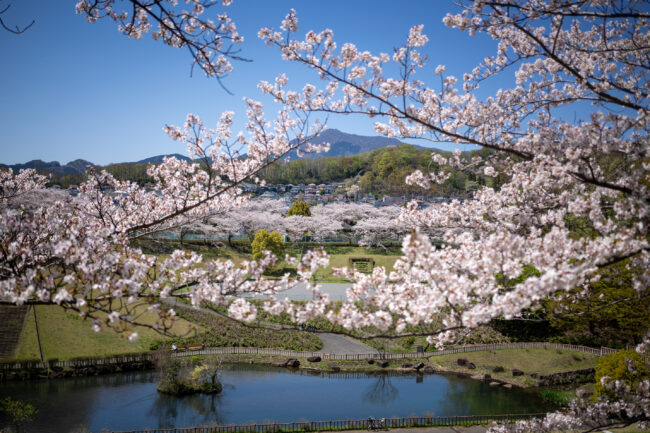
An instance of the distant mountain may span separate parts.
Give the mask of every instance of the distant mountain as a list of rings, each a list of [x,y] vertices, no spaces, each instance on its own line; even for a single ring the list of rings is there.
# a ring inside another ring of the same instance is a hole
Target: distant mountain
[[[10,168],[17,172],[22,169],[35,169],[42,172],[47,172],[61,176],[71,174],[84,174],[89,167],[97,166],[93,163],[82,159],[78,159],[62,165],[57,161],[46,162],[41,160],[33,160],[25,163],[9,165],[5,164],[0,164],[0,168]],[[119,164],[135,164],[162,163],[164,157],[175,157],[181,160],[190,161],[189,157],[179,154],[169,154],[167,155],[159,155],[134,162],[125,162]]]
[[[329,156],[351,156],[371,151],[380,148],[390,146],[397,146],[401,144],[399,139],[380,136],[366,136],[346,133],[336,129],[327,129],[310,142],[314,144],[330,143],[330,148],[328,152],[305,154],[305,158],[312,159]],[[86,160],[78,159],[63,165],[56,161],[48,162],[40,160],[33,160],[23,164],[6,165],[0,164],[0,167],[8,167],[16,171],[27,168],[31,168],[61,176],[69,174],[84,174],[89,167],[96,165]],[[175,154],[159,155],[133,162],[114,163],[109,165],[128,164],[135,164],[162,163],[164,157],[175,157],[180,160],[191,161],[188,157],[174,152]],[[289,153],[290,160],[297,160],[297,154],[295,150]]]
[[[148,158],[136,162],[134,162],[138,164],[157,163],[162,163],[164,158],[167,157],[174,157],[180,160],[186,161],[190,161],[191,159],[186,156],[176,153],[172,154],[162,155],[159,155]]]
[[[96,165],[88,161],[81,159],[77,159],[73,161],[72,161],[65,165],[65,167],[68,167],[77,170],[77,172],[81,173],[85,173],[86,172],[88,168],[95,166]]]
[[[401,144],[399,139],[380,136],[365,136],[345,133],[336,129],[327,129],[321,133],[318,137],[311,141],[312,144],[321,144],[326,142],[330,142],[330,150],[327,152],[305,154],[305,158],[311,159],[329,156],[351,156],[370,151],[379,148],[389,146],[396,146]],[[297,158],[296,150],[289,153],[290,160],[293,160]]]
[[[46,162],[41,160],[33,160],[23,164],[3,165],[1,166],[11,168],[16,172],[22,169],[35,169],[42,172],[45,171],[54,174],[61,175],[85,173],[88,168],[95,165],[87,160],[78,159],[62,165],[57,161]]]

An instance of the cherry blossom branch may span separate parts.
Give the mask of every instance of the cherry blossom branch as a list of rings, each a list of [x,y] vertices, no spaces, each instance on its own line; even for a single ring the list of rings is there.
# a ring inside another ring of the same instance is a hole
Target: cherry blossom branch
[[[5,30],[14,34],[19,34],[23,33],[27,30],[33,25],[35,24],[35,20],[33,20],[28,24],[21,28],[17,25],[15,25],[15,28],[12,28],[7,25],[2,18],[2,15],[12,6],[9,4],[0,11],[0,26],[5,29]]]
[[[128,36],[138,39],[151,30],[150,18],[158,24],[158,29],[152,33],[152,37],[170,46],[180,48],[186,47],[194,60],[192,67],[197,64],[208,77],[216,77],[223,88],[221,79],[234,69],[229,60],[250,61],[238,55],[239,50],[233,50],[233,45],[242,44],[243,38],[238,33],[235,25],[226,14],[217,14],[217,21],[201,18],[205,11],[219,2],[212,0],[194,0],[188,1],[193,10],[179,10],[175,0],[130,0],[132,8],[131,12],[116,9],[114,0],[80,0],[76,6],[77,13],[85,15],[89,23],[104,18],[108,18],[119,24],[119,30]],[[222,6],[228,6],[233,0],[225,0],[220,2]],[[224,45],[227,40],[229,46]]]

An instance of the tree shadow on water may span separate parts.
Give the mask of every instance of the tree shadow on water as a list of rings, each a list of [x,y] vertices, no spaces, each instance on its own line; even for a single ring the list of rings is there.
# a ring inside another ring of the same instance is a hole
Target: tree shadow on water
[[[370,403],[381,406],[385,406],[396,400],[399,395],[399,390],[391,383],[391,379],[389,375],[378,375],[375,382],[365,391],[362,398],[364,402]]]
[[[212,424],[224,424],[223,414],[221,412],[221,394],[194,394],[182,396],[176,396],[164,394],[160,394],[158,400],[151,408],[148,413],[149,416],[154,417],[158,420],[158,428],[170,428],[179,426],[179,421],[185,423],[187,419],[193,427],[195,425]]]

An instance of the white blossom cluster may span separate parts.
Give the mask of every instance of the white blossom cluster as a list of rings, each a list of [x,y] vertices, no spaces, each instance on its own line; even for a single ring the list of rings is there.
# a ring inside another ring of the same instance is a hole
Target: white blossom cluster
[[[189,114],[183,127],[166,126],[165,130],[174,139],[186,142],[194,163],[167,157],[162,164],[149,166],[148,173],[154,181],[153,187],[145,188],[131,182],[116,179],[106,172],[92,169],[88,172],[88,180],[80,186],[78,197],[58,200],[59,196],[40,189],[47,179],[30,170],[13,173],[11,169],[0,171],[0,301],[18,304],[37,302],[57,304],[94,320],[93,329],[98,330],[105,326],[128,333],[130,340],[137,338],[128,324],[139,323],[139,316],[148,310],[159,314],[158,322],[150,326],[164,333],[174,322],[174,313],[161,305],[161,299],[169,297],[188,297],[197,307],[202,300],[220,303],[228,296],[245,293],[273,293],[280,283],[261,279],[261,275],[277,258],[270,256],[236,266],[233,262],[218,260],[207,261],[194,252],[176,251],[169,257],[150,257],[131,245],[134,239],[160,232],[166,232],[194,221],[241,206],[245,200],[238,185],[290,151],[307,143],[311,137],[305,135],[306,126],[302,122],[290,121],[282,111],[272,126],[266,122],[259,103],[248,100],[249,138],[240,135],[233,139],[230,130],[232,113],[224,113],[214,130],[206,130],[198,116]],[[248,150],[246,158],[239,157],[242,147]],[[121,192],[117,196],[106,193],[107,189]],[[34,197],[44,199],[34,204]],[[313,133],[320,132],[317,125]]]
[[[332,31],[308,32],[303,40],[295,38],[296,28],[284,25],[281,32],[263,28],[258,35],[269,44],[277,46],[287,60],[302,63],[315,70],[325,84],[320,88],[307,84],[301,92],[293,92],[277,84],[263,83],[260,88],[296,111],[359,114],[388,119],[386,123],[376,123],[376,130],[386,135],[474,144],[495,150],[497,155],[482,168],[486,175],[504,174],[510,180],[498,190],[485,187],[478,191],[473,201],[447,204],[420,211],[412,205],[404,210],[400,221],[417,229],[404,241],[404,256],[390,275],[378,273],[358,279],[355,290],[366,295],[373,314],[351,303],[335,318],[342,324],[355,328],[371,322],[384,323],[387,313],[393,318],[388,324],[402,330],[407,325],[429,324],[442,318],[441,332],[435,340],[440,344],[453,337],[450,330],[477,326],[496,317],[513,318],[548,296],[580,286],[604,265],[630,257],[641,269],[648,269],[649,172],[645,158],[648,148],[648,83],[644,68],[647,62],[648,20],[632,1],[619,4],[583,2],[578,6],[565,2],[475,2],[468,4],[461,14],[445,17],[445,24],[475,33],[486,32],[498,41],[497,57],[488,57],[461,80],[435,69],[444,78],[438,91],[411,77],[426,65],[417,50],[428,41],[421,26],[412,27],[407,44],[394,52],[392,60],[401,71],[400,79],[384,76],[384,67],[392,58],[359,50],[351,43],[337,45]],[[433,156],[438,172],[413,174],[406,180],[424,187],[447,180],[447,167],[469,169],[481,166],[480,159],[466,163],[457,151],[451,158]],[[480,100],[474,91],[486,78],[505,71],[506,66],[515,70],[516,86]],[[592,101],[598,102],[584,119],[565,121],[554,109]],[[566,227],[566,216],[586,217],[599,236],[578,238]],[[512,287],[503,283],[522,274],[524,265],[533,266],[539,273]],[[442,230],[446,247],[440,249],[429,241],[423,228]],[[647,287],[650,275],[643,273],[636,278],[635,288]],[[286,18],[297,23],[294,10]],[[620,161],[614,168],[611,159]]]
[[[370,275],[343,272],[356,282],[341,310],[327,317],[350,330],[367,326],[404,331],[407,326],[436,325],[439,331],[429,339],[439,345],[453,340],[457,330],[479,326],[494,318],[515,318],[549,297],[562,295],[589,282],[602,267],[628,259],[633,267],[643,270],[635,274],[633,284],[640,291],[650,286],[650,246],[647,227],[650,222],[649,91],[650,14],[640,1],[503,0],[461,1],[461,13],[446,16],[443,23],[470,34],[486,33],[496,41],[496,52],[461,77],[446,74],[444,64],[430,71],[440,76],[440,88],[432,88],[416,78],[429,68],[420,50],[428,42],[422,26],[413,26],[404,45],[391,56],[360,51],[352,43],[337,44],[332,31],[309,32],[300,40],[296,28],[262,29],[259,35],[267,44],[278,47],[285,59],[311,67],[324,84],[304,86],[300,93],[266,83],[261,89],[298,111],[366,115],[375,120],[375,130],[383,135],[480,146],[494,151],[486,160],[464,161],[458,152],[449,158],[433,156],[432,173],[414,172],[406,181],[425,187],[446,181],[449,167],[482,171],[485,176],[503,176],[507,181],[499,188],[481,187],[472,201],[448,203],[420,211],[414,204],[404,209],[399,221],[414,229],[403,242],[403,256],[390,274],[378,268]],[[616,413],[648,420],[648,401],[642,387],[617,401],[588,405],[582,413],[552,415],[526,432],[578,427],[591,416],[600,421]],[[482,89],[492,76],[512,77],[513,86],[489,93]],[[566,221],[572,218],[583,220],[595,234],[582,237],[573,232]],[[428,236],[430,229],[442,234],[443,248],[433,244]],[[511,282],[524,273],[524,265],[538,272],[515,284]],[[397,68],[399,72],[394,78],[384,73]],[[569,120],[563,113],[576,112]]]
[[[203,299],[221,303],[229,295],[257,292],[271,295],[296,282],[261,280],[262,271],[276,260],[272,256],[238,267],[228,261],[209,261],[192,252],[177,251],[167,258],[148,257],[128,243],[132,239],[207,219],[244,204],[237,185],[323,130],[320,122],[308,123],[310,113],[367,115],[382,135],[480,146],[494,151],[486,160],[464,161],[457,153],[448,158],[432,156],[432,171],[414,173],[407,181],[424,187],[445,181],[449,168],[456,167],[506,179],[499,188],[481,187],[472,201],[454,202],[419,211],[414,204],[403,209],[397,224],[406,226],[402,257],[390,273],[378,266],[368,275],[346,270],[339,271],[355,282],[340,310],[327,310],[329,299],[309,277],[329,260],[321,249],[307,253],[297,265],[299,278],[313,294],[313,300],[300,306],[272,297],[263,308],[274,314],[286,312],[298,323],[322,315],[350,330],[373,327],[381,332],[425,325],[434,330],[428,339],[440,345],[453,339],[457,330],[479,326],[494,318],[514,318],[549,297],[560,296],[591,281],[601,267],[627,260],[636,269],[633,284],[639,292],[650,286],[650,187],[649,91],[650,16],[644,2],[632,0],[460,0],[461,13],[446,16],[443,23],[472,35],[483,32],[494,39],[497,51],[461,77],[447,74],[444,64],[430,70],[421,49],[429,42],[422,25],[411,28],[405,44],[390,55],[359,50],[353,43],[336,43],[332,30],[308,31],[299,39],[297,14],[292,9],[277,31],[264,27],[258,37],[279,49],[283,58],[314,70],[323,85],[305,84],[291,91],[285,74],[258,87],[284,106],[274,121],[267,121],[261,103],[246,99],[248,122],[245,135],[231,136],[232,113],[224,112],[215,130],[207,130],[198,117],[190,114],[182,127],[166,126],[168,135],[187,144],[190,155],[203,161],[203,167],[171,158],[149,170],[157,193],[94,171],[76,200],[35,209],[8,204],[15,198],[43,184],[45,180],[28,171],[0,173],[0,301],[56,303],[95,319],[95,328],[138,321],[134,305],[144,302],[161,317],[152,328],[167,329],[174,320],[174,311],[161,307],[160,298],[186,296],[197,306]],[[229,60],[237,57],[231,46],[242,41],[226,14],[213,21],[200,17],[215,1],[187,0],[187,11],[174,0],[132,2],[133,11],[117,11],[114,0],[80,0],[76,9],[92,21],[106,17],[120,23],[121,31],[138,39],[157,22],[153,36],[172,46],[186,47],[206,74],[218,77],[232,70]],[[574,403],[566,412],[496,430],[543,431],[647,422],[650,410],[648,381],[634,388],[610,380],[616,399]],[[243,299],[232,303],[228,313],[238,320],[254,320],[257,311]],[[594,235],[578,236],[566,222],[573,217],[583,221]],[[491,77],[507,77],[513,85],[490,92]],[[107,186],[126,192],[123,198],[115,201],[100,191]],[[415,77],[436,74],[441,86],[434,89]],[[538,272],[515,284],[528,265]],[[305,228],[308,221],[296,218],[294,231]],[[442,247],[430,241],[433,234],[445,241]],[[648,349],[647,337],[639,350]],[[375,227],[388,221],[375,220]]]
[[[399,222],[400,208],[392,206],[377,208],[369,204],[341,203],[314,206],[310,208],[311,216],[286,216],[286,206],[281,200],[250,200],[244,204],[223,212],[217,212],[209,217],[183,225],[177,229],[178,233],[188,233],[203,234],[207,240],[217,237],[230,238],[242,235],[252,239],[256,231],[261,229],[274,230],[293,239],[302,239],[306,234],[316,241],[321,242],[328,238],[340,238],[350,241],[357,241],[361,246],[382,247],[384,241],[399,239],[409,230],[409,226]]]

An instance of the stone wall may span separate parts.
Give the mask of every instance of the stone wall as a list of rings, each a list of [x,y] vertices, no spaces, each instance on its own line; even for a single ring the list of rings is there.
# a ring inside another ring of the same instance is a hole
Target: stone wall
[[[105,364],[91,365],[80,367],[55,367],[50,369],[38,368],[34,368],[18,370],[0,370],[0,381],[17,380],[24,380],[46,378],[54,378],[84,376],[88,376],[120,372],[153,369],[155,364],[151,361],[131,361],[117,364]]]
[[[538,386],[551,386],[568,384],[594,382],[595,368],[584,369],[557,373],[548,375],[540,376],[537,383]]]

